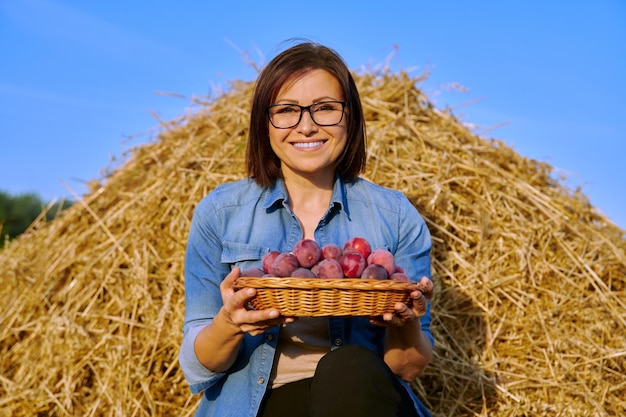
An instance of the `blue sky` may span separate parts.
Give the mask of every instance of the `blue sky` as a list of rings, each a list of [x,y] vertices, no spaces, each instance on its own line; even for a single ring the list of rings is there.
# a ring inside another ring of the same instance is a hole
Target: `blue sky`
[[[100,177],[112,157],[149,139],[149,135],[140,135],[158,125],[155,115],[167,121],[188,111],[191,96],[215,95],[235,79],[252,80],[257,76],[249,61],[261,65],[273,56],[286,38],[305,37],[327,44],[339,51],[353,69],[381,63],[398,47],[390,68],[430,73],[430,78],[422,87],[438,107],[451,106],[463,120],[487,131],[482,136],[500,139],[525,156],[546,162],[569,178],[562,183],[570,187],[581,186],[593,205],[626,230],[626,174],[623,167],[626,150],[626,0],[516,1],[411,1],[401,2],[325,1],[306,2],[250,1],[209,2],[205,0],[157,1],[1,0],[0,9],[0,190],[14,194],[33,191],[46,200],[86,192],[85,182]],[[456,82],[466,88],[465,92],[453,91],[448,87]],[[158,92],[179,94],[180,98]]]

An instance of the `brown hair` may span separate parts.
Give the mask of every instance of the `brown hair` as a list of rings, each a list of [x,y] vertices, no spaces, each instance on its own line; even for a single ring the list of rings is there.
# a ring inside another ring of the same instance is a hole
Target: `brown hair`
[[[249,135],[246,153],[246,165],[248,174],[261,186],[270,186],[281,176],[280,161],[271,148],[269,140],[269,120],[267,114],[267,107],[272,104],[282,86],[288,81],[303,75],[309,71],[316,69],[324,69],[333,75],[339,82],[347,105],[345,116],[348,124],[346,145],[338,160],[337,173],[345,182],[354,181],[365,168],[366,156],[366,147],[365,124],[359,95],[353,78],[347,66],[339,54],[328,47],[310,42],[303,42],[284,50],[269,62],[261,72],[256,82],[251,111]]]

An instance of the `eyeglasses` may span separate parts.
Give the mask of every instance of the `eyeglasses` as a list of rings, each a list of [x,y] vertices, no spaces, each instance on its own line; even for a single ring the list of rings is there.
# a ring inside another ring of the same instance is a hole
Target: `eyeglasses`
[[[302,106],[294,104],[276,104],[267,107],[267,112],[270,122],[275,128],[282,129],[287,129],[298,125],[301,120],[303,111],[308,111],[314,123],[320,126],[331,126],[339,124],[343,120],[344,110],[348,103],[340,101],[325,101],[312,104],[308,106]]]

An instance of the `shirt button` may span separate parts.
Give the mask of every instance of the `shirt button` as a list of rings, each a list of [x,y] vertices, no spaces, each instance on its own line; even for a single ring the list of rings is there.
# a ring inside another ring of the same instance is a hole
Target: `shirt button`
[[[270,341],[272,341],[274,339],[274,335],[272,334],[268,334],[267,336],[267,340]]]
[[[258,380],[258,384],[261,385],[265,382],[265,379],[263,377],[259,377]]]
[[[342,341],[340,338],[338,338],[334,340],[334,344],[337,346],[341,346],[343,342]]]

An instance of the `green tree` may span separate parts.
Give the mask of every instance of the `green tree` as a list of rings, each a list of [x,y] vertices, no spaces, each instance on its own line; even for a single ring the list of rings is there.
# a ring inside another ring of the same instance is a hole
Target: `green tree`
[[[25,231],[40,214],[44,211],[46,206],[38,195],[34,193],[25,193],[13,196],[7,193],[0,191],[0,248],[2,248],[7,240],[11,240]],[[55,203],[51,209],[46,213],[46,217],[49,221],[62,210],[72,206],[72,201],[64,201],[61,203]]]

